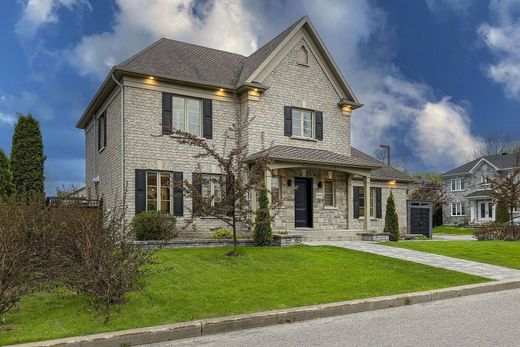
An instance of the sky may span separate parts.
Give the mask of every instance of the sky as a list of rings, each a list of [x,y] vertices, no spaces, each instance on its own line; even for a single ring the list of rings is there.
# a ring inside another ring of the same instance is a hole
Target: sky
[[[514,139],[520,139],[520,0],[491,1],[469,0],[323,0],[245,1],[217,0],[14,0],[0,2],[0,55],[0,148],[10,154],[12,134],[18,113],[32,113],[40,122],[44,140],[46,191],[51,195],[62,185],[83,185],[85,170],[85,139],[82,131],[74,126],[111,67],[160,38],[164,37],[248,55],[304,15],[308,15],[345,77],[364,106],[352,114],[352,144],[372,155],[381,144],[391,144],[393,159],[407,163],[411,171],[444,171],[468,161],[484,136],[496,131],[507,133]]]

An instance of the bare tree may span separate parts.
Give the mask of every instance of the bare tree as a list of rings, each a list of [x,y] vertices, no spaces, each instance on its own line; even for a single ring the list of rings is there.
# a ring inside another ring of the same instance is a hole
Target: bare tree
[[[479,145],[475,148],[473,156],[475,160],[476,159],[489,155],[493,155],[505,153],[513,153],[520,145],[519,143],[512,140],[509,134],[501,131],[496,130],[496,131],[491,132],[483,138]]]
[[[179,129],[172,128],[172,136],[178,143],[198,147],[201,151],[194,157],[198,159],[207,158],[217,163],[221,174],[215,175],[204,175],[199,166],[191,182],[185,179],[181,184],[185,195],[193,200],[194,209],[190,218],[186,218],[186,225],[192,224],[198,216],[213,216],[230,226],[233,231],[234,250],[227,255],[238,256],[237,245],[237,232],[240,227],[251,231],[254,212],[250,199],[253,191],[259,191],[269,169],[269,157],[266,151],[256,154],[253,159],[249,157],[247,140],[246,138],[247,130],[254,118],[250,118],[247,109],[244,113],[237,107],[235,111],[233,124],[225,131],[225,147],[219,151],[215,146],[204,139]],[[220,188],[211,193],[203,192],[200,186],[205,183],[211,183]],[[275,208],[284,201],[274,201],[271,208]]]
[[[516,166],[512,170],[510,174],[497,176],[489,179],[489,183],[491,190],[490,195],[495,202],[500,202],[507,205],[509,209],[511,226],[512,227],[513,239],[515,235],[515,229],[513,221],[513,212],[516,207],[520,206],[520,150],[517,154]]]

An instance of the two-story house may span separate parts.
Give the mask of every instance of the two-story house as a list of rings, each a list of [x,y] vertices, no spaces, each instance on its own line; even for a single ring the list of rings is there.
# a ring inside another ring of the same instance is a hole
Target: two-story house
[[[517,154],[509,154],[505,153],[501,154],[485,156],[464,164],[441,175],[444,182],[444,188],[447,193],[448,202],[443,205],[443,224],[447,224],[466,223],[464,224],[491,222],[496,220],[496,205],[490,196],[489,179],[499,177],[497,176],[511,174],[513,168],[517,167]],[[520,214],[520,210],[516,209],[515,215]]]
[[[198,167],[207,175],[219,174],[217,165],[209,159],[194,159],[197,149],[177,143],[164,129],[182,129],[203,138],[222,151],[224,144],[224,133],[234,120],[234,112],[247,110],[253,120],[247,132],[248,149],[252,161],[261,150],[268,150],[272,163],[272,173],[266,179],[272,195],[281,198],[293,196],[273,221],[274,231],[318,231],[322,230],[355,231],[363,230],[382,231],[387,197],[392,189],[395,197],[400,226],[406,227],[406,194],[410,177],[351,147],[351,113],[361,105],[308,18],[303,17],[248,57],[236,54],[168,39],[161,39],[120,64],[113,67],[78,122],[76,127],[84,129],[86,140],[86,185],[90,195],[103,196],[107,205],[126,194],[128,219],[145,210],[164,210],[177,216],[179,221],[191,214],[194,207],[180,189],[174,189],[173,182],[184,179],[190,180]],[[211,229],[220,225],[219,221],[207,216],[199,218],[195,225],[201,237],[207,236]],[[203,180],[201,191],[211,195],[220,189],[212,180]]]

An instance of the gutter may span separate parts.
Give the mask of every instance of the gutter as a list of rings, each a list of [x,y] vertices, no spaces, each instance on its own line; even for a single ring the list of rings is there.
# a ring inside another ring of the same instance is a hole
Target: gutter
[[[121,156],[120,160],[121,170],[121,199],[125,199],[125,195],[124,162],[124,117],[123,119],[124,113],[124,90],[123,86],[115,77],[113,73],[111,73],[111,77],[114,82],[119,86],[120,90],[120,95],[121,99],[120,106],[120,127],[121,131],[120,135],[121,139]]]

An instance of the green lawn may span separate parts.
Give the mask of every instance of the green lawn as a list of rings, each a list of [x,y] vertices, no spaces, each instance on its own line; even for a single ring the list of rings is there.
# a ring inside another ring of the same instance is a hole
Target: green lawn
[[[438,226],[433,228],[433,234],[442,234],[463,235],[471,235],[473,234],[475,230],[471,228],[458,227],[446,226]]]
[[[409,242],[394,242],[382,243],[383,245],[398,247],[443,255],[496,265],[512,268],[520,269],[520,242],[508,241],[435,241],[419,242],[411,241]]]
[[[239,257],[228,257],[223,255],[230,249],[218,248],[202,249],[162,250],[157,252],[158,263],[152,266],[144,281],[145,285],[142,291],[128,294],[128,301],[106,326],[89,307],[84,298],[64,290],[60,293],[31,295],[23,300],[18,311],[7,316],[7,322],[0,330],[0,345],[6,344],[125,329],[260,311],[418,291],[483,282],[487,279],[390,258],[333,247],[296,246],[287,248],[242,248],[246,255]]]

